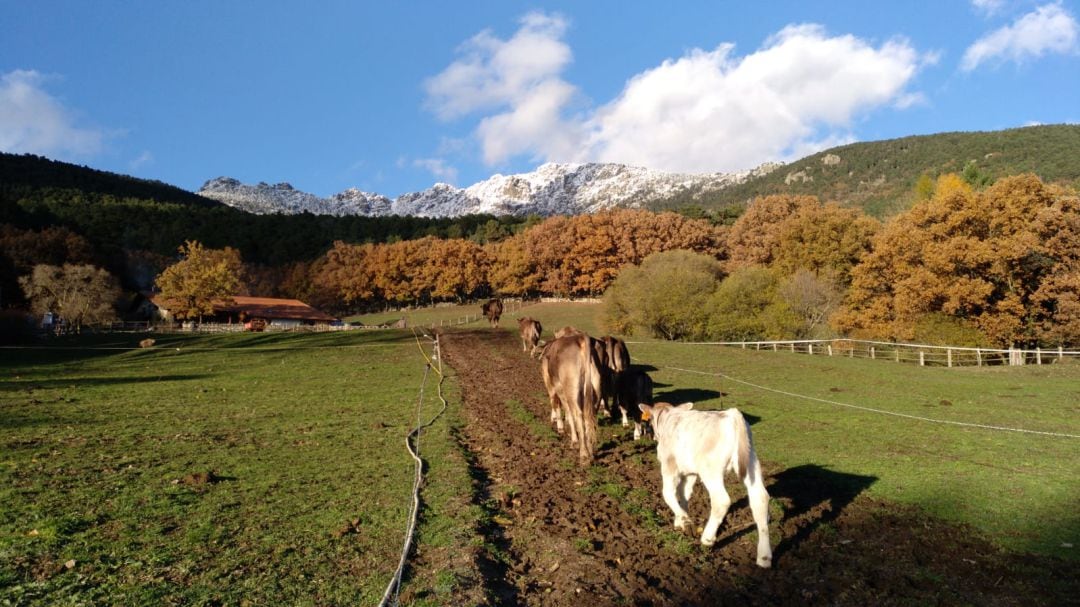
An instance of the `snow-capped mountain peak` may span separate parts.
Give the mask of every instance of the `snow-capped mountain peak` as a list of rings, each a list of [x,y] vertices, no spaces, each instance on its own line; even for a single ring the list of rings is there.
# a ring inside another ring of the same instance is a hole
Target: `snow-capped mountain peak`
[[[520,215],[536,214],[541,216],[592,213],[612,208],[640,208],[652,202],[680,196],[694,197],[740,183],[751,177],[765,174],[782,165],[770,163],[753,170],[735,173],[690,174],[668,173],[619,164],[585,163],[544,163],[531,172],[511,175],[498,174],[463,189],[442,182],[422,191],[404,194],[393,200],[384,196],[351,188],[325,199],[294,189],[289,183],[245,185],[233,178],[221,177],[207,181],[198,194],[253,213],[302,213],[379,216],[410,215],[429,217],[451,217],[469,214]]]

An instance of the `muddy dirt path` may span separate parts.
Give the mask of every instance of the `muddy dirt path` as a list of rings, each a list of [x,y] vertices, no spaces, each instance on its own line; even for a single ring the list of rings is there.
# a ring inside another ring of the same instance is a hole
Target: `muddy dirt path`
[[[1078,589],[1073,566],[1058,561],[1004,555],[966,530],[927,518],[910,509],[883,504],[861,495],[873,480],[809,465],[785,469],[763,462],[773,503],[770,529],[774,547],[774,569],[756,568],[753,524],[742,487],[729,481],[733,504],[714,547],[707,549],[673,529],[671,513],[660,497],[660,476],[653,442],[632,440],[631,431],[601,419],[599,456],[591,469],[578,468],[568,440],[549,430],[547,402],[537,362],[521,351],[518,339],[509,332],[486,329],[445,333],[441,338],[444,357],[463,389],[465,425],[462,442],[478,485],[478,500],[490,510],[491,523],[481,530],[490,549],[479,558],[489,601],[501,605],[876,605],[899,604],[1057,605],[1076,600]],[[690,503],[697,526],[707,518],[707,495],[700,488]]]

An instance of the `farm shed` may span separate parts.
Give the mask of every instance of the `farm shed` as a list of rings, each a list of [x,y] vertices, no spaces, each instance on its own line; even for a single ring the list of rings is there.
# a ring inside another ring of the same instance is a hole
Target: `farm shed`
[[[203,318],[203,322],[228,323],[242,323],[252,319],[264,319],[270,326],[288,328],[304,325],[335,323],[338,319],[314,308],[299,300],[244,296],[234,296],[231,302],[214,302],[214,314]],[[158,294],[143,294],[134,306],[134,314],[141,319],[171,322],[176,320],[170,309],[170,302]]]

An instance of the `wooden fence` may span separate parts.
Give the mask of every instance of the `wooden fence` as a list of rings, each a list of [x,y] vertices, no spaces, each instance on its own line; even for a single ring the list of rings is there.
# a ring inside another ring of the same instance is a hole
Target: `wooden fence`
[[[823,356],[843,356],[887,360],[898,362],[916,363],[922,366],[971,366],[1043,364],[1055,363],[1068,358],[1080,358],[1080,350],[1066,350],[1062,347],[1055,349],[1003,349],[944,346],[845,339],[820,340],[757,341],[743,342],[710,342],[711,344],[758,350],[785,351]]]

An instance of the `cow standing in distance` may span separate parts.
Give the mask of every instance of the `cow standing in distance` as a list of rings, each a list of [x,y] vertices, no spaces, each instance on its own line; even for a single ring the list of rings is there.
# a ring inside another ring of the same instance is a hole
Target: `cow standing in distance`
[[[554,335],[556,339],[567,336],[574,335],[586,335],[585,333],[576,328],[572,326],[565,326],[556,331]]]
[[[597,406],[599,402],[600,377],[599,368],[593,348],[591,338],[583,334],[560,337],[547,344],[541,357],[541,372],[550,401],[551,419],[559,433],[563,433],[563,420],[564,415],[570,430],[571,444],[578,446],[580,464],[585,467],[593,461],[597,440]]]
[[[535,355],[539,355],[541,342],[542,326],[538,320],[528,317],[523,317],[518,319],[519,331],[522,342],[523,351],[528,351],[530,358]]]
[[[503,311],[503,303],[501,299],[493,298],[482,305],[482,312],[484,317],[488,320],[491,327],[493,328],[497,328]]]
[[[749,426],[740,412],[734,408],[721,411],[694,411],[692,403],[677,405],[658,403],[652,406],[639,405],[644,417],[651,423],[657,442],[657,454],[661,468],[664,500],[674,512],[674,527],[685,530],[691,521],[686,509],[696,481],[701,480],[710,494],[710,515],[701,536],[701,543],[709,547],[715,542],[718,528],[732,503],[724,485],[724,473],[730,469],[742,480],[747,489],[749,502],[758,532],[757,565],[764,568],[772,566],[772,552],[768,530],[769,494],[765,488],[760,465],[756,455]]]

